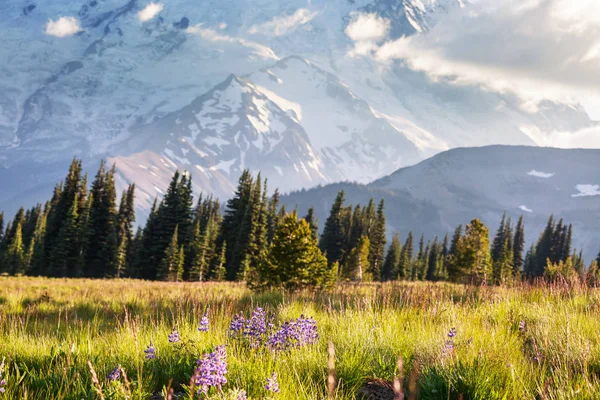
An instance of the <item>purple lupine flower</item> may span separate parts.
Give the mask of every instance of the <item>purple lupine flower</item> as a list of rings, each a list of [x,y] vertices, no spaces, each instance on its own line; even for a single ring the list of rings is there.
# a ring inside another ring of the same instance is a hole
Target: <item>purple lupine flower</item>
[[[525,332],[526,330],[526,325],[525,321],[520,321],[519,324],[519,331],[521,332]]]
[[[450,338],[452,338],[456,336],[457,332],[455,327],[452,327],[448,334],[446,335]]]
[[[168,341],[171,343],[177,343],[181,341],[180,335],[176,328],[177,327],[174,327],[168,338]]]
[[[155,359],[156,357],[156,350],[154,346],[153,345],[152,340],[149,345],[144,351],[147,360]]]
[[[229,330],[231,334],[237,334],[242,333],[246,322],[245,318],[240,314],[235,315],[233,320],[231,322]]]
[[[247,394],[245,390],[241,390],[238,394],[237,396],[237,400],[247,400]]]
[[[272,377],[267,378],[267,384],[265,385],[265,389],[274,393],[278,393],[280,392],[279,385],[277,381],[277,375],[275,372],[270,376]]]
[[[202,318],[200,322],[200,326],[198,327],[198,331],[204,332],[208,332],[209,330],[209,320],[207,314],[208,313],[205,313]]]
[[[115,381],[119,380],[121,376],[121,368],[122,367],[118,366],[112,370],[109,374],[108,376],[108,380],[112,382]]]
[[[286,322],[274,333],[270,336],[267,342],[267,346],[272,350],[277,351],[282,351],[294,347],[300,347],[316,343],[319,338],[316,322],[313,318],[306,318],[302,314],[300,318]]]
[[[226,349],[224,345],[219,346],[211,353],[204,354],[202,358],[197,361],[197,367],[194,374],[194,382],[198,389],[198,394],[207,394],[210,387],[216,387],[220,390],[222,386],[228,382],[225,376],[227,373],[227,360]]]
[[[267,331],[266,313],[265,313],[263,308],[257,307],[251,316],[250,320],[246,321],[243,334],[250,343],[250,348],[256,348],[261,345],[263,340],[263,336]]]

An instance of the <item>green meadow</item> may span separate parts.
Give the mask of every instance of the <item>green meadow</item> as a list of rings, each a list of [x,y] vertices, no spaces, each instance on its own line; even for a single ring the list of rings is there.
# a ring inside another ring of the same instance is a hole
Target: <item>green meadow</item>
[[[354,399],[367,380],[401,381],[404,399],[600,399],[600,291],[591,288],[558,286],[478,287],[439,283],[402,283],[339,285],[332,292],[252,292],[240,283],[167,283],[130,280],[82,280],[5,277],[0,278],[0,362],[4,359],[4,391],[0,399],[199,399],[190,381],[199,358],[219,345],[227,345],[227,382],[220,391],[212,387],[207,396],[212,399],[237,399],[243,389],[251,399]],[[230,323],[237,312],[249,316],[256,307],[263,307],[276,325],[304,314],[316,320],[320,339],[314,344],[277,352],[262,347],[251,348],[229,334]],[[273,393],[265,391],[266,379],[276,372],[281,392]],[[329,357],[335,363],[335,386],[327,387]],[[198,331],[200,320],[206,312],[210,322],[208,332]],[[157,358],[148,360],[144,351],[152,342]],[[110,382],[107,375],[120,366],[121,378]],[[169,336],[175,327],[182,340],[170,344]],[[328,357],[329,342],[333,344],[335,356]],[[454,338],[448,335],[453,327],[456,331]]]

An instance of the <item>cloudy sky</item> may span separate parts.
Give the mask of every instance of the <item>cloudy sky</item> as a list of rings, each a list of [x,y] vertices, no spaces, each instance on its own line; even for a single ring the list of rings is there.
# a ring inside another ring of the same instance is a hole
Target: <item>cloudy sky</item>
[[[371,14],[355,15],[345,32],[355,43],[350,55],[369,56],[382,63],[401,62],[413,69],[425,72],[433,79],[444,79],[459,84],[480,86],[488,90],[501,93],[510,92],[518,95],[524,109],[535,111],[540,101],[548,100],[584,106],[592,118],[600,121],[600,0],[472,0],[469,6],[455,9],[449,16],[442,19],[428,33],[392,40],[388,37],[389,21]],[[595,129],[575,134],[600,148],[600,132]]]

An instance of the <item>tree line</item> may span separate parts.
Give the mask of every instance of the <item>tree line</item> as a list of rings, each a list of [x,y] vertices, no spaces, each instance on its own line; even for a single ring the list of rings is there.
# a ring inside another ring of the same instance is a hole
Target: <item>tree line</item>
[[[117,278],[123,277],[167,281],[246,281],[251,288],[282,287],[293,289],[305,287],[328,287],[341,280],[358,281],[421,280],[500,284],[507,284],[521,279],[575,277],[595,282],[600,280],[600,256],[586,269],[581,253],[572,248],[573,227],[551,217],[536,243],[526,253],[523,217],[515,224],[505,214],[490,244],[488,227],[476,218],[465,226],[458,226],[452,236],[425,242],[424,235],[417,242],[410,231],[403,243],[396,232],[388,245],[384,201],[377,203],[372,198],[367,205],[346,205],[344,191],[337,194],[321,235],[313,207],[301,218],[295,209],[289,212],[281,204],[277,189],[269,196],[266,180],[245,170],[240,177],[236,191],[223,207],[218,199],[201,195],[195,201],[192,189],[192,177],[187,173],[175,172],[162,200],[155,199],[146,223],[135,230],[135,184],[131,183],[118,197],[115,184],[115,166],[109,169],[103,161],[91,184],[83,173],[81,160],[74,159],[64,180],[55,186],[51,199],[28,210],[21,208],[5,226],[4,213],[0,213],[0,271],[4,273],[57,277]]]

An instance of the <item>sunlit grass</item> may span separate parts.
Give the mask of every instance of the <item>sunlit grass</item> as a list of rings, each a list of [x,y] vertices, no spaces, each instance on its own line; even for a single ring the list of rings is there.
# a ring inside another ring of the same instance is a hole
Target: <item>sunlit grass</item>
[[[278,373],[281,391],[277,399],[321,399],[326,397],[327,344],[330,340],[335,346],[339,399],[353,399],[357,389],[370,377],[392,380],[396,374],[396,361],[400,355],[404,362],[405,388],[413,368],[418,368],[419,397],[426,399],[527,399],[600,399],[600,291],[582,288],[573,290],[557,287],[477,288],[446,284],[417,283],[351,286],[340,286],[332,293],[296,293],[269,292],[255,295],[239,284],[220,283],[200,284],[184,283],[180,284],[134,281],[104,281],[27,278],[0,278],[0,359],[5,358],[6,399],[95,399],[98,395],[94,390],[87,361],[91,362],[98,376],[105,398],[124,398],[147,399],[162,392],[171,380],[174,393],[184,393],[198,357],[220,344],[227,344],[229,368],[227,389],[244,388],[253,399],[265,399],[264,383],[273,371]],[[263,350],[250,350],[228,337],[227,330],[235,313],[249,314],[256,306],[261,306],[281,321],[308,314],[317,320],[321,338],[316,345],[276,354]],[[120,364],[126,371],[130,385],[109,383],[105,377]],[[453,326],[458,330],[453,350],[444,350],[448,332]],[[197,330],[200,319],[208,309],[211,331],[203,333]],[[151,340],[157,349],[157,359],[145,361],[144,350]],[[168,336],[175,325],[183,338],[182,344],[168,343]],[[525,330],[518,329],[521,321],[525,322]]]

